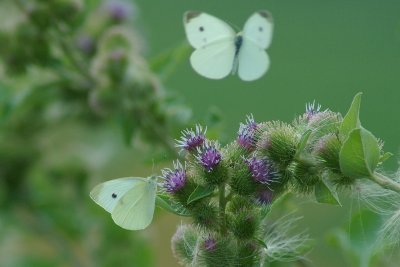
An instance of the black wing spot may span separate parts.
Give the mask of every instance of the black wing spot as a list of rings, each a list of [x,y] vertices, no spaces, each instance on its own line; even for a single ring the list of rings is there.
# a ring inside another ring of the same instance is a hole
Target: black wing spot
[[[204,27],[202,26],[200,26],[199,29],[200,32],[203,32],[204,31]]]
[[[115,198],[113,199],[117,198],[117,194],[113,193],[112,194],[112,198]]]
[[[260,26],[258,29],[260,33],[261,32],[263,31],[263,27]]]

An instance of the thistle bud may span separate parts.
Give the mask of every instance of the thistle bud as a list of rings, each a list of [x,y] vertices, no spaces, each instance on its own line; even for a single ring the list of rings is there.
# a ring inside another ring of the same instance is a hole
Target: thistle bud
[[[263,188],[259,188],[256,193],[255,196],[256,203],[257,203],[260,205],[268,205],[272,204],[273,200],[274,200],[275,196],[274,192],[269,188],[267,187],[261,187]]]
[[[342,119],[340,114],[328,110],[324,110],[326,111],[315,113],[309,120],[307,128],[311,130],[311,133],[309,139],[309,143],[312,144],[316,143],[322,136],[329,134],[336,134],[339,130]]]
[[[297,163],[294,168],[294,175],[296,183],[294,183],[294,188],[298,191],[302,193],[311,193],[313,190],[315,185],[319,182],[320,178],[318,171],[315,166],[310,165],[306,163]]]
[[[209,236],[204,239],[203,243],[200,248],[201,250],[201,257],[204,262],[203,266],[211,267],[216,266],[233,266],[234,264],[235,248],[232,241],[227,238],[223,237],[213,237]]]
[[[250,209],[246,209],[238,212],[234,214],[230,214],[228,220],[228,225],[229,229],[237,239],[241,240],[244,239],[250,239],[254,237],[259,224],[259,219],[254,210]]]
[[[257,146],[259,152],[266,156],[276,164],[282,168],[286,168],[293,160],[296,153],[297,146],[298,142],[298,137],[293,127],[289,125],[282,123],[276,122],[267,125],[268,129],[262,133],[258,142]]]
[[[253,179],[252,180],[251,174],[244,158],[243,157],[238,160],[231,166],[229,174],[230,178],[230,184],[232,191],[239,195],[244,196],[250,195],[251,194],[255,192],[257,186],[257,182]]]
[[[259,256],[260,245],[253,241],[247,241],[249,242],[240,243],[238,246],[238,255],[237,253],[238,259],[238,266],[259,266],[260,254]]]
[[[222,155],[220,151],[219,152],[219,147],[218,143],[212,142],[207,140],[202,146],[197,148],[197,155],[195,156],[198,164],[203,168],[203,176],[206,183],[213,186],[218,185],[226,181],[228,177],[227,172],[228,174],[226,167],[222,164]]]
[[[182,165],[179,161],[174,162],[174,169],[167,168],[162,170],[162,174],[161,178],[164,180],[163,185],[165,191],[172,195],[176,200],[186,207],[187,206],[187,202],[190,196],[197,186],[191,181],[188,178],[186,170],[186,167]]]
[[[210,203],[198,202],[192,208],[191,206],[191,211],[193,215],[193,219],[195,223],[196,223],[201,227],[208,229],[216,229],[218,226],[218,212],[217,208],[214,204]]]
[[[322,165],[328,168],[332,171],[336,173],[340,173],[339,156],[340,151],[341,147],[341,143],[336,134],[328,134],[319,139],[319,140],[315,145],[313,149],[313,154],[319,158]]]
[[[255,147],[256,142],[255,139],[255,133],[258,127],[258,126],[253,117],[253,115],[249,115],[248,114],[247,119],[245,124],[241,123],[239,129],[238,133],[237,142],[241,147],[246,149],[249,150],[253,150]]]
[[[185,265],[189,265],[194,263],[194,258],[197,254],[196,247],[199,238],[198,233],[193,227],[186,225],[180,225],[171,240],[172,251],[174,255],[178,260],[180,264]]]
[[[206,139],[205,135],[206,135],[207,128],[203,129],[201,125],[196,125],[195,130],[189,129],[183,130],[182,133],[180,140],[176,140],[177,144],[176,143],[176,147],[180,148],[189,152],[195,152],[197,148],[202,146],[204,143]]]

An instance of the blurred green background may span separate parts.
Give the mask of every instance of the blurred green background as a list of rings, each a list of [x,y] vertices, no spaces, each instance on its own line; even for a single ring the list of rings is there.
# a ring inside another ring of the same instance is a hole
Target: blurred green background
[[[274,17],[274,33],[272,45],[267,51],[271,59],[271,68],[264,77],[248,84],[233,76],[217,82],[200,76],[191,69],[187,53],[167,78],[162,81],[166,91],[179,95],[185,105],[193,109],[193,122],[206,121],[210,113],[221,117],[220,134],[224,140],[234,139],[240,122],[244,121],[246,115],[252,113],[257,121],[274,120],[290,121],[304,112],[305,103],[315,100],[325,108],[344,113],[357,92],[364,92],[361,114],[362,124],[385,142],[385,150],[398,154],[400,130],[400,8],[400,2],[395,0],[376,1],[372,0],[234,1],[223,0],[213,1],[178,0],[160,1],[136,0],[135,8],[138,18],[129,25],[143,37],[145,58],[149,60],[186,42],[182,22],[182,15],[187,10],[205,11],[241,28],[248,16],[257,10],[268,9]],[[88,196],[90,189],[101,181],[126,176],[147,176],[153,173],[160,173],[160,168],[172,165],[167,161],[153,163],[153,156],[146,144],[134,141],[132,146],[125,145],[118,125],[111,118],[93,126],[75,118],[70,118],[41,131],[41,135],[32,140],[40,147],[37,161],[24,172],[26,179],[22,191],[8,192],[0,191],[0,266],[178,266],[170,248],[170,239],[182,219],[164,212],[157,212],[154,222],[148,229],[140,232],[128,232],[114,225],[109,215],[96,205]],[[299,229],[306,228],[315,240],[315,247],[309,255],[311,266],[353,266],[341,250],[327,242],[329,233],[342,226],[350,228],[349,220],[360,204],[343,196],[346,200],[342,208],[317,204],[308,199],[296,199],[299,214],[305,216]],[[24,160],[19,157],[19,151],[9,151],[2,145],[2,168]],[[3,70],[0,77],[7,80],[0,91],[14,81],[13,90],[26,86],[27,82],[18,76],[11,78]],[[396,251],[386,254],[386,266],[396,266]],[[397,155],[384,164],[387,170],[394,171],[397,167]],[[86,1],[86,6],[95,6],[97,1]],[[7,143],[6,134],[1,134],[2,142]],[[0,14],[10,13],[5,9],[0,7]],[[11,179],[2,176],[6,171],[0,172],[0,179]]]

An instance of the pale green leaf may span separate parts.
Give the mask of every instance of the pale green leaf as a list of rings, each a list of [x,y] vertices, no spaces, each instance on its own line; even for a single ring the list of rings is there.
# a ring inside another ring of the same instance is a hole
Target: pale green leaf
[[[339,157],[340,166],[342,173],[346,176],[353,178],[361,178],[368,177],[372,175],[379,161],[380,157],[380,151],[378,142],[374,135],[367,130],[363,128],[358,128],[351,131],[348,137],[344,143],[341,149]]]
[[[337,192],[323,179],[316,184],[315,189],[315,197],[317,201],[317,202],[322,203],[328,204],[341,206]]]
[[[361,126],[360,120],[359,117],[359,113],[362,93],[358,93],[354,98],[350,107],[342,122],[339,130],[339,134],[342,140],[345,140],[350,133],[350,132],[356,128],[360,128]]]
[[[189,204],[193,202],[211,195],[213,193],[214,189],[215,188],[209,187],[207,187],[199,185],[196,188],[189,197],[187,201],[187,204]]]

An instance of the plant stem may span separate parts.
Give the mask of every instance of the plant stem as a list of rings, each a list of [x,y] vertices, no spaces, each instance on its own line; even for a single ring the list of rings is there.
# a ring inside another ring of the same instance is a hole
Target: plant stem
[[[223,184],[219,186],[219,212],[221,233],[224,234],[228,231],[226,229],[225,214],[226,201],[225,194],[225,185]]]
[[[382,187],[386,189],[387,189],[400,193],[400,183],[397,182],[382,174],[376,172],[370,176],[369,179],[378,184]]]

